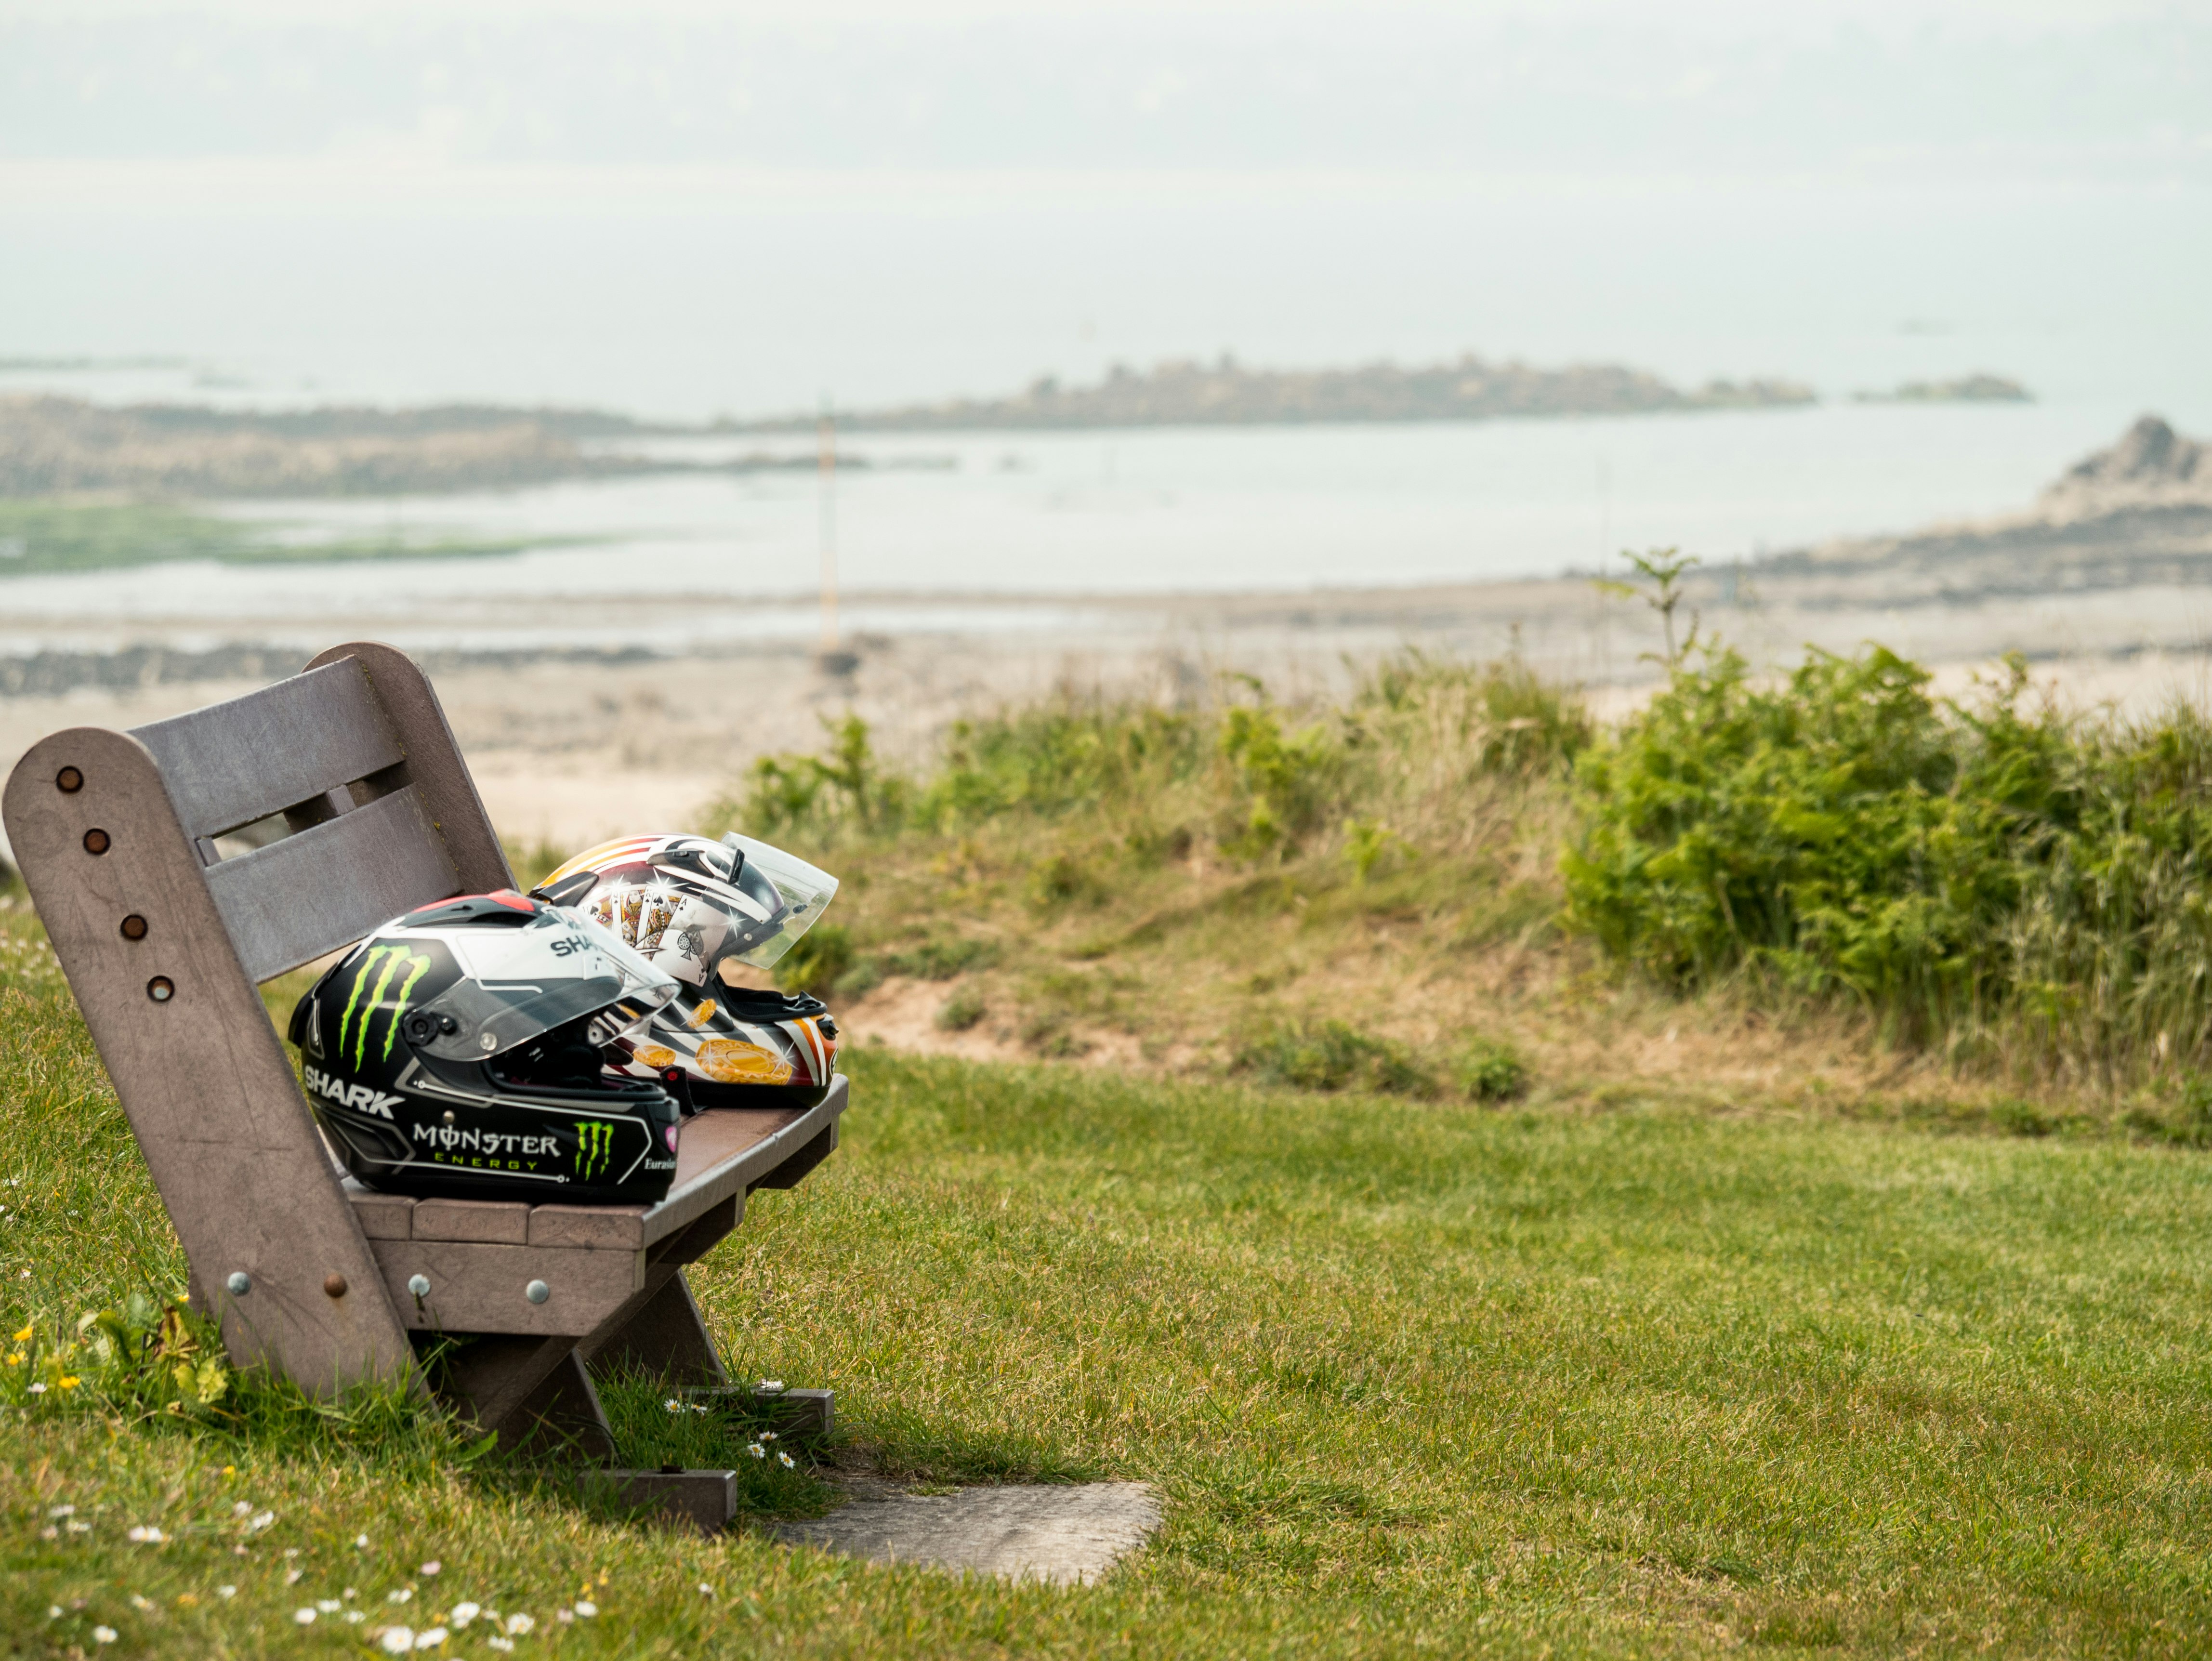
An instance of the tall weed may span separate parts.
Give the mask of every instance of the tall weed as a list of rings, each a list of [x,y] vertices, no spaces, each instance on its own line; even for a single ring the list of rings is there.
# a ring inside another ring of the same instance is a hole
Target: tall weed
[[[826,745],[818,754],[765,757],[707,813],[705,829],[787,836],[822,846],[913,835],[963,837],[988,826],[1073,820],[1143,864],[1183,857],[1202,843],[1227,860],[1254,863],[1341,845],[1358,871],[1370,870],[1382,847],[1451,846],[1464,839],[1471,789],[1554,774],[1590,740],[1591,725],[1577,700],[1516,660],[1467,665],[1408,652],[1382,663],[1340,707],[1284,704],[1249,676],[1231,678],[1218,702],[1196,710],[1167,709],[1141,702],[1060,700],[956,722],[935,764],[918,777],[902,777],[880,762],[866,723],[854,715],[825,725]]]

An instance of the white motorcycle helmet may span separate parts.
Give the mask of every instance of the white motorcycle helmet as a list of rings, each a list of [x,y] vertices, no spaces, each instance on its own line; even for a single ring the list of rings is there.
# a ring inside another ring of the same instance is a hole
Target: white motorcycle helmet
[[[834,1074],[838,1044],[836,1024],[817,998],[726,986],[720,972],[731,961],[767,969],[780,960],[824,910],[838,888],[836,878],[779,849],[734,833],[718,842],[678,833],[620,839],[588,850],[562,866],[534,892],[554,904],[574,908],[615,934],[681,985],[675,1001],[614,1046],[628,1058],[617,1069],[629,1078],[659,1082],[690,1112],[714,1106],[811,1104],[826,1093]]]

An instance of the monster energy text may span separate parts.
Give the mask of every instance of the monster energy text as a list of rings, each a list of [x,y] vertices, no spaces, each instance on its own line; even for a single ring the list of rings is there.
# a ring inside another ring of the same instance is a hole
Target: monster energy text
[[[476,1129],[416,1123],[411,1127],[414,1140],[441,1151],[457,1151],[495,1156],[547,1154],[557,1152],[558,1138],[550,1135],[537,1136]]]

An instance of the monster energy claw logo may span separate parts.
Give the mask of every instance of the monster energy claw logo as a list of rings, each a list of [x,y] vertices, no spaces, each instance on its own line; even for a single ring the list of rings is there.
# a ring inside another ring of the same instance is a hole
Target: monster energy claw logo
[[[609,1122],[586,1120],[574,1123],[578,1140],[574,1156],[575,1173],[580,1179],[605,1175],[611,1159],[614,1126]]]
[[[430,958],[398,946],[376,946],[366,952],[357,969],[339,1022],[336,1056],[342,1063],[345,1059],[349,1028],[353,1045],[352,1067],[362,1067],[372,1021],[398,971],[404,964],[408,970],[398,987],[380,1056],[387,1060],[415,984],[431,965]]]

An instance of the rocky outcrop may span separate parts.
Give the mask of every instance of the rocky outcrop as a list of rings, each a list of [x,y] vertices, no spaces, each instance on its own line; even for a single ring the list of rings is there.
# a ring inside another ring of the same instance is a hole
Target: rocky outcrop
[[[1615,365],[1575,365],[1553,370],[1464,356],[1455,362],[1410,368],[1383,362],[1342,370],[1252,369],[1225,355],[1212,363],[1174,360],[1142,373],[1118,365],[1097,385],[1070,386],[1046,376],[1012,397],[944,402],[839,415],[839,425],[852,430],[1054,429],[1160,426],[1446,421],[1516,417],[1641,413],[1704,409],[1801,405],[1816,401],[1810,387],[1783,380],[1716,380],[1685,390],[1646,372]],[[814,417],[793,417],[783,420],[728,425],[727,430],[797,430],[812,426]]]
[[[362,495],[507,487],[545,482],[599,470],[574,440],[515,412],[490,412],[479,423],[379,419],[302,421],[297,417],[229,415],[216,411],[101,407],[61,397],[0,399],[0,495],[31,496],[100,490],[155,496],[236,496]]]
[[[2045,492],[2039,504],[2045,518],[2077,519],[2134,508],[2199,505],[2212,508],[2212,444],[2181,437],[2161,417],[2146,413],[2112,447],[2094,453],[2072,467]]]
[[[568,479],[678,472],[751,472],[814,469],[815,455],[758,453],[720,462],[686,461],[615,449],[603,442],[701,429],[654,427],[599,411],[453,405],[392,411],[348,406],[265,413],[173,405],[100,406],[65,397],[0,397],[0,497],[37,497],[100,491],[143,498],[367,496],[508,489]],[[890,465],[920,468],[944,465],[937,459],[906,457]],[[839,463],[848,471],[873,465],[866,457],[847,455]]]
[[[1807,579],[1801,605],[1862,604],[1872,599],[1898,605],[2141,587],[2197,586],[2212,581],[2212,446],[2180,436],[2160,417],[2146,414],[2114,444],[2076,463],[2044,491],[2033,508],[2018,514],[1892,536],[1847,539],[1773,557],[1759,568],[1769,575]]]

